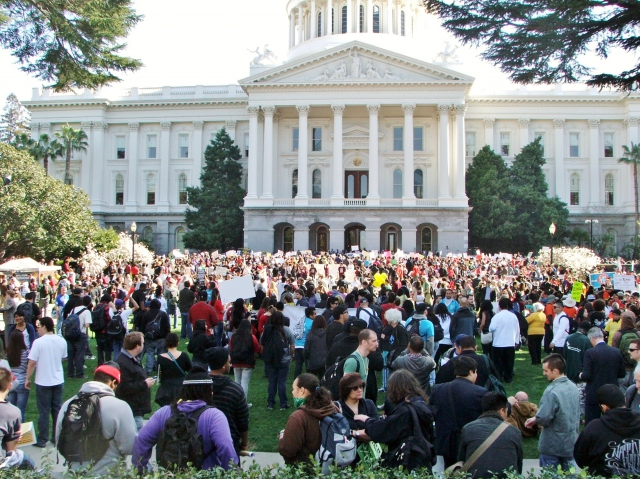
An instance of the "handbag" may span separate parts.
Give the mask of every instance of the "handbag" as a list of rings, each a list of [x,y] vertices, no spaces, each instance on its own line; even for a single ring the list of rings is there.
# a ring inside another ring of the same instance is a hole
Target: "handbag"
[[[446,473],[461,472],[467,472],[479,458],[498,438],[509,426],[509,423],[503,422],[494,430],[490,436],[486,438],[484,442],[478,447],[466,462],[460,461],[446,469]]]
[[[481,340],[481,344],[486,345],[491,344],[493,340],[493,336],[492,332],[488,332],[488,333],[481,332],[480,336]]]

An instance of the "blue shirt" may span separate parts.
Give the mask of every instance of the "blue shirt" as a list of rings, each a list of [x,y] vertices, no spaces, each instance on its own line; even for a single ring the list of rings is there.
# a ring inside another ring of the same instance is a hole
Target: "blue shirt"
[[[419,334],[426,343],[428,339],[435,335],[435,331],[433,323],[424,316],[418,317],[414,316],[407,321],[407,325],[413,321],[420,321]]]

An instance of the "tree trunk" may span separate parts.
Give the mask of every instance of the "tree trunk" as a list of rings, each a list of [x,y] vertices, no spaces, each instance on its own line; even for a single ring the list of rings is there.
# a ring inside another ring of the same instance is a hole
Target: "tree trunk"
[[[48,175],[49,175],[48,170],[49,156],[47,155],[45,155],[43,161],[43,165],[45,170],[45,174]]]
[[[70,172],[71,164],[71,148],[69,147],[66,152],[65,176],[65,184],[70,185],[71,183],[71,176]]]
[[[637,255],[638,240],[639,230],[638,232],[639,227],[638,223],[640,218],[638,217],[640,216],[638,200],[638,171],[637,166],[638,164],[636,160],[634,163],[634,186],[635,208],[635,226],[634,230],[635,234],[634,237],[633,258],[636,259]]]

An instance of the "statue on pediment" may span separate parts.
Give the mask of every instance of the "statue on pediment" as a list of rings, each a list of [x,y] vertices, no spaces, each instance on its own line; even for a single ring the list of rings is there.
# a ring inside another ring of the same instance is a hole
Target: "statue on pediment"
[[[323,73],[319,75],[315,78],[315,80],[320,81],[327,81],[329,78],[330,77],[328,68],[325,68]]]
[[[400,77],[397,75],[393,74],[393,73],[389,67],[386,67],[384,77],[382,77],[386,80],[400,80]]]
[[[260,46],[253,50],[248,49],[249,52],[257,54],[256,55],[250,64],[257,65],[264,65],[264,61],[268,61],[272,63],[277,63],[277,57],[273,51],[268,48],[269,44],[265,44],[262,53],[260,51]]]
[[[343,79],[348,78],[347,69],[346,65],[344,61],[342,61],[340,65],[331,76],[330,79],[332,80]]]
[[[361,64],[360,59],[358,56],[357,52],[353,51],[350,51],[349,55],[352,60],[351,69],[351,78],[355,79],[359,79],[361,74]]]
[[[381,77],[377,70],[370,61],[367,62],[366,73],[366,78],[369,79],[380,79]]]
[[[449,41],[445,41],[445,49],[436,56],[435,60],[436,62],[451,63],[459,62],[459,59],[456,53],[458,48],[457,46],[452,46]]]

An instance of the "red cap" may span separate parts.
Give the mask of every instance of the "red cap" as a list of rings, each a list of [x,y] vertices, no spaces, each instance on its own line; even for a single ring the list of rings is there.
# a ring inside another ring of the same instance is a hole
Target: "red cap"
[[[103,364],[96,369],[95,372],[102,372],[110,376],[115,379],[118,383],[119,384],[121,379],[120,370],[112,366]]]

